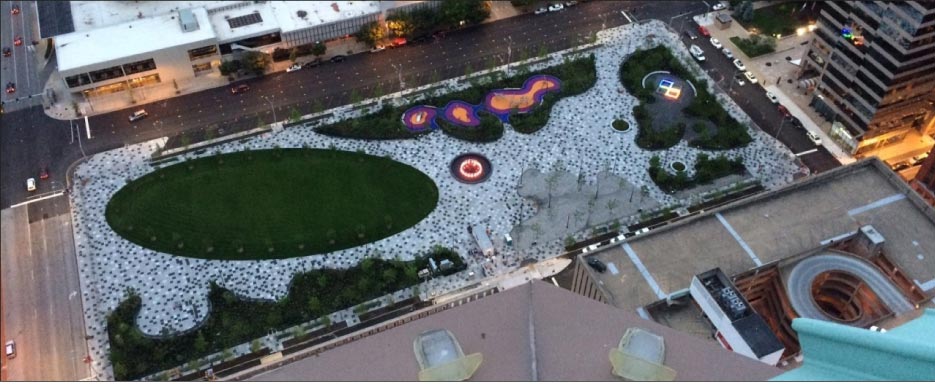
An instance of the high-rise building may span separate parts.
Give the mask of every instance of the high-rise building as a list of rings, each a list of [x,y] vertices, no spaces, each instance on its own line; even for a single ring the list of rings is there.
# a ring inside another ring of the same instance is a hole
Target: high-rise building
[[[911,184],[914,190],[920,194],[926,202],[935,207],[935,147],[929,153],[928,157],[925,159]]]
[[[811,46],[802,61],[802,79],[819,78],[810,106],[832,123],[831,136],[858,157],[877,155],[886,160],[909,156],[926,151],[932,147],[935,134],[935,1],[821,1],[819,24]]]

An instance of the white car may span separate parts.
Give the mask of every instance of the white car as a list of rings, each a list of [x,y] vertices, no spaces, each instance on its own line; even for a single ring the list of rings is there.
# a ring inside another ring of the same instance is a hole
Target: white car
[[[296,71],[302,69],[302,65],[297,63],[294,64],[286,69],[286,71],[287,73]]]
[[[549,6],[548,9],[550,12],[554,12],[563,10],[564,8],[563,4],[559,4],[554,4]]]
[[[727,8],[723,3],[718,2],[718,3],[713,6],[712,8],[714,11],[718,11],[723,10]]]
[[[710,43],[717,49],[722,49],[723,47],[719,40],[716,38],[712,37],[710,40]]]
[[[16,357],[16,355],[15,342],[12,340],[8,340],[5,345],[5,354],[8,359],[12,359]]]
[[[822,144],[821,138],[819,137],[815,134],[807,130],[806,135],[810,141],[811,141],[817,146],[821,146]]]
[[[736,74],[735,80],[739,86],[742,86],[746,84],[745,80],[744,82],[744,77],[738,74],[737,76]]]
[[[386,48],[385,46],[381,45],[377,45],[371,49],[370,52],[373,53],[379,52],[385,50]]]
[[[565,7],[571,7],[577,4],[579,2],[577,1],[567,1],[564,3]]]
[[[703,52],[701,48],[693,44],[692,43],[689,50],[691,54],[697,61],[701,62],[705,61],[704,53]]]
[[[738,70],[742,71],[746,71],[745,65],[739,60],[741,59],[735,59],[733,60],[733,64]]]
[[[744,73],[744,75],[748,80],[751,84],[756,84],[758,81],[754,74],[751,72],[748,71]]]
[[[548,12],[548,9],[544,7],[543,7],[536,9],[534,12],[535,15],[539,15]]]
[[[132,114],[129,117],[129,122],[134,122],[144,118],[148,116],[148,113],[144,110],[140,110],[136,111]]]
[[[31,192],[36,190],[36,183],[35,178],[28,178],[26,182],[26,187],[27,191]]]
[[[733,59],[734,57],[731,51],[727,48],[724,48],[720,51],[729,59]]]
[[[766,96],[772,103],[777,104],[779,103],[778,97],[776,95],[769,91],[767,91],[766,94]]]

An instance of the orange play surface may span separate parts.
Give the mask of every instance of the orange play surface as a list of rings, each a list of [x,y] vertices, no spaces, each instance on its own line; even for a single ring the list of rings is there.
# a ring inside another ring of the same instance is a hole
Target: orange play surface
[[[539,92],[551,90],[558,87],[556,83],[547,79],[538,79],[532,84],[526,92],[520,94],[504,92],[495,94],[489,101],[489,106],[497,110],[506,111],[514,109],[524,109],[532,107],[535,102],[534,96]]]

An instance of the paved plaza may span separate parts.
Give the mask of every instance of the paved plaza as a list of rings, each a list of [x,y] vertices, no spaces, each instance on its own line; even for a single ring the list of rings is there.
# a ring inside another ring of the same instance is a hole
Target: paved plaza
[[[596,203],[590,226],[613,220],[613,213],[622,218],[637,209],[685,203],[657,188],[648,176],[649,159],[655,155],[689,165],[690,170],[698,153],[743,157],[750,173],[769,189],[789,183],[798,169],[789,150],[756,127],[750,131],[754,141],[745,148],[714,152],[690,148],[684,140],[670,149],[658,151],[641,150],[634,142],[637,129],[619,133],[610,126],[616,118],[637,126],[630,111],[637,100],[624,91],[618,77],[620,63],[634,50],[662,44],[669,47],[685,66],[703,74],[675,35],[662,22],[654,21],[601,31],[597,46],[583,54],[595,53],[599,82],[585,93],[556,102],[549,123],[532,136],[516,133],[508,126],[502,139],[488,144],[469,143],[436,132],[410,140],[371,141],[336,138],[317,134],[308,126],[294,127],[250,139],[216,146],[202,155],[279,147],[333,148],[390,157],[419,169],[434,180],[439,190],[438,208],[413,227],[388,238],[354,248],[325,254],[281,260],[223,261],[182,258],[145,249],[120,237],[108,227],[104,215],[107,202],[124,184],[155,170],[148,162],[155,144],[144,143],[97,154],[76,168],[72,195],[75,235],[88,335],[92,335],[90,350],[97,371],[111,377],[107,357],[106,315],[120,303],[129,288],[138,292],[144,302],[137,322],[146,334],[158,334],[165,328],[178,332],[196,326],[207,313],[207,294],[211,280],[244,297],[275,300],[284,296],[294,273],[323,268],[349,268],[367,255],[408,260],[436,245],[451,247],[464,257],[471,270],[480,271],[477,259],[466,257],[475,244],[466,229],[468,225],[488,227],[499,253],[497,272],[513,269],[525,258],[545,259],[562,251],[562,239],[573,230],[553,224],[573,219],[570,212],[560,211],[551,222],[537,213],[545,183],[537,174],[551,172],[558,163],[565,172],[555,188],[568,192],[594,193],[600,173],[604,184],[600,186],[602,199],[618,193],[619,206],[609,210],[605,201]],[[489,180],[478,184],[461,184],[450,175],[449,164],[455,156],[468,152],[480,153],[491,160],[494,171]],[[483,279],[482,273],[463,273],[428,281],[419,291],[439,295]],[[728,112],[740,122],[751,121],[727,95],[711,90],[727,107]],[[532,69],[561,64],[563,57],[554,53],[549,60],[533,64]],[[513,233],[518,239],[511,248],[502,243],[504,233]],[[333,120],[350,116],[346,108],[337,108]],[[521,175],[528,170],[522,192],[537,199],[520,196]],[[530,236],[533,217],[543,232]],[[553,196],[553,208],[570,202]],[[640,200],[622,201],[634,192]],[[574,228],[585,228],[580,218]],[[704,75],[710,85],[715,82]]]

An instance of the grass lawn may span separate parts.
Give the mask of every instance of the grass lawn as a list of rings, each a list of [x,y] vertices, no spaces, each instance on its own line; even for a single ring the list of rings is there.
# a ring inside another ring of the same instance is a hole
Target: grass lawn
[[[740,21],[738,17],[734,17],[743,27],[749,31],[753,28],[755,28],[756,33],[772,36],[779,34],[783,36],[794,34],[797,27],[805,26],[811,21],[815,21],[817,13],[808,6],[802,11],[802,3],[796,1],[792,2],[787,2],[754,10],[753,20],[749,22]]]
[[[752,58],[766,54],[775,52],[776,39],[772,37],[759,35],[755,35],[745,39],[736,36],[730,37],[730,41],[734,43],[741,51],[749,57]]]
[[[438,198],[438,189],[429,177],[412,167],[386,158],[351,152],[321,149],[273,149],[203,157],[158,170],[131,182],[115,194],[108,204],[105,215],[109,224],[117,233],[140,246],[171,254],[200,258],[233,260],[285,258],[322,253],[349,248],[388,237],[417,223],[435,208]]]

